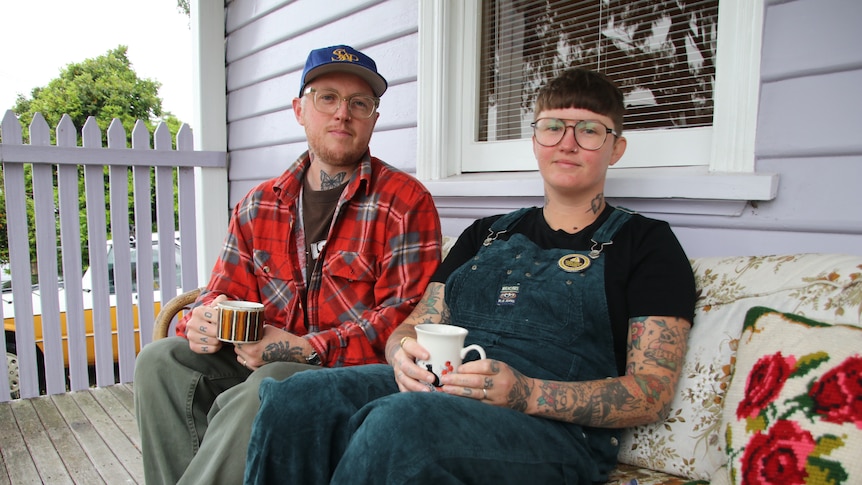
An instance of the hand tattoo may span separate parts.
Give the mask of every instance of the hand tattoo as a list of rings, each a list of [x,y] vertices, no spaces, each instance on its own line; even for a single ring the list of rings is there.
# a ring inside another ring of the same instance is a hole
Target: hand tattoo
[[[302,353],[302,348],[299,346],[290,347],[289,342],[278,342],[267,345],[262,355],[262,359],[266,362],[287,361],[305,363],[306,361]]]
[[[531,391],[529,384],[529,379],[519,372],[512,369],[516,379],[515,383],[511,389],[507,398],[508,405],[511,409],[522,412],[526,411]]]

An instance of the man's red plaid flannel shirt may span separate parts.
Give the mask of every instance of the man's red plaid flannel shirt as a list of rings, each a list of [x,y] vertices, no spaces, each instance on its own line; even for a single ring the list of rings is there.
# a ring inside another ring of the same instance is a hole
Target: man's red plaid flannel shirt
[[[394,329],[413,309],[438,265],[441,253],[441,233],[438,215],[431,196],[417,180],[366,153],[339,201],[324,251],[308,286],[302,274],[305,262],[305,239],[297,214],[302,177],[311,161],[306,152],[285,173],[254,188],[236,205],[230,221],[228,235],[207,287],[194,305],[208,304],[220,293],[231,299],[264,302],[266,323],[307,338],[327,367],[385,362],[384,351],[386,340]],[[183,336],[190,311],[177,326],[177,333]],[[303,308],[299,294],[307,291],[307,308]]]

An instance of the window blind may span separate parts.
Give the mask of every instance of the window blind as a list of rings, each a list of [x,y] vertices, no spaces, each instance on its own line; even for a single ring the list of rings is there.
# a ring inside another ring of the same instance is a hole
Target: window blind
[[[478,141],[512,140],[531,137],[529,123],[533,120],[532,105],[538,88],[567,68],[582,67],[603,72],[616,82],[626,96],[625,130],[664,129],[712,125],[718,9],[718,0],[636,0],[484,0],[482,8]]]

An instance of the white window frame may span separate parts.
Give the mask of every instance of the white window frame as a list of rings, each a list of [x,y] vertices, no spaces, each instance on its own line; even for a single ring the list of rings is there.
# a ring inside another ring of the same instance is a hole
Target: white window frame
[[[720,0],[713,127],[626,133],[629,151],[609,173],[605,196],[610,197],[739,200],[772,200],[777,193],[778,175],[755,172],[754,146],[760,83],[760,58],[764,0]],[[530,140],[475,142],[478,124],[479,47],[481,0],[424,0],[420,2],[419,35],[419,126],[417,175],[435,196],[536,196],[542,194],[541,180],[536,170],[526,168],[525,161],[535,161]],[[480,165],[498,167],[499,172],[462,173],[462,160],[478,160]]]

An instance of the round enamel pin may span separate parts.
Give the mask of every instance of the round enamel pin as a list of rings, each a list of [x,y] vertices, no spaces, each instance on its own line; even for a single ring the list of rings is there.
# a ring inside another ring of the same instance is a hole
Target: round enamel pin
[[[579,272],[584,270],[591,265],[591,261],[586,256],[579,254],[571,254],[562,257],[558,262],[559,267],[565,271],[570,272]]]

